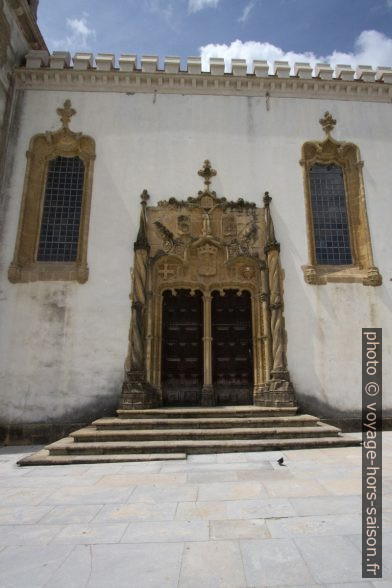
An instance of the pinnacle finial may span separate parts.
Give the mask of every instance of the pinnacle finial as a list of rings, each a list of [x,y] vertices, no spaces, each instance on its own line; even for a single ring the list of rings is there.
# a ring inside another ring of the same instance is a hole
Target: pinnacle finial
[[[336,119],[333,118],[331,114],[327,111],[325,113],[323,118],[319,119],[319,122],[327,135],[328,137],[336,125]]]
[[[266,208],[270,206],[269,205],[272,199],[270,196],[268,191],[266,191],[263,198],[264,204]]]
[[[141,200],[141,204],[146,204],[150,197],[148,193],[147,189],[144,189],[141,195],[140,196]]]
[[[204,161],[203,167],[202,169],[198,171],[198,176],[199,175],[204,178],[204,182],[205,184],[206,190],[208,190],[211,183],[211,177],[216,176],[217,174],[216,170],[212,169],[210,161],[208,159]]]
[[[68,98],[64,103],[63,108],[58,108],[57,110],[57,114],[58,114],[63,125],[63,128],[68,129],[71,118],[73,116],[76,114],[76,110],[71,107],[71,102]]]

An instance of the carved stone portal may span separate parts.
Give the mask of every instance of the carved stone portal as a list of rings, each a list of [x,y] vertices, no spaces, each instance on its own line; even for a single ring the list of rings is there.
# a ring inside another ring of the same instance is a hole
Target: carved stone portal
[[[263,209],[242,199],[232,202],[218,196],[210,190],[211,178],[217,174],[207,160],[198,174],[204,179],[205,187],[197,196],[181,201],[174,198],[159,202],[157,207],[147,207],[148,193],[143,191],[139,234],[134,247],[135,253],[133,273],[132,314],[129,346],[121,404],[121,408],[145,408],[163,405],[162,381],[166,380],[162,371],[163,363],[168,366],[166,355],[163,362],[163,338],[168,329],[162,325],[164,311],[171,296],[181,296],[181,300],[197,295],[202,298],[202,312],[199,326],[202,334],[202,372],[195,370],[195,375],[202,373],[199,403],[203,405],[214,405],[217,400],[214,384],[214,351],[212,319],[216,297],[220,295],[235,303],[235,292],[242,301],[242,306],[250,301],[248,329],[252,331],[246,352],[251,354],[251,388],[249,397],[258,405],[295,405],[295,397],[287,368],[283,308],[282,281],[278,244],[275,239],[268,198]],[[228,381],[234,386],[242,377],[228,364]],[[236,345],[235,329],[242,329],[234,324],[228,345]],[[226,301],[223,297],[218,309],[221,313]],[[186,337],[178,342],[179,346],[188,344]],[[176,304],[176,312],[187,310]],[[173,361],[180,361],[181,353]],[[191,356],[184,361],[194,361]],[[239,312],[245,310],[239,305]],[[235,316],[235,305],[232,311]]]

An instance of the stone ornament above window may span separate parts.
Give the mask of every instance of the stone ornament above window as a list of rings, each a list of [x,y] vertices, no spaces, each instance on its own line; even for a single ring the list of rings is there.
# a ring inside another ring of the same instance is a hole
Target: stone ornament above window
[[[70,100],[66,100],[62,108],[56,109],[63,126],[56,131],[39,134],[32,137],[27,155],[27,164],[18,231],[14,257],[8,272],[9,279],[12,283],[45,280],[73,280],[83,284],[88,280],[87,247],[93,172],[93,166],[95,158],[95,143],[92,138],[69,130],[71,118],[76,114],[76,110],[72,108]],[[75,182],[75,172],[77,168],[79,192],[76,201],[70,188]],[[56,202],[61,208],[61,220],[56,213]]]
[[[309,261],[308,265],[302,266],[305,280],[308,284],[325,284],[329,282],[359,282],[365,285],[378,286],[382,284],[382,276],[374,263],[366,207],[365,194],[362,170],[363,165],[358,147],[350,142],[341,142],[334,139],[331,135],[337,121],[327,112],[319,121],[326,135],[324,141],[308,141],[303,145],[300,163],[303,167]]]

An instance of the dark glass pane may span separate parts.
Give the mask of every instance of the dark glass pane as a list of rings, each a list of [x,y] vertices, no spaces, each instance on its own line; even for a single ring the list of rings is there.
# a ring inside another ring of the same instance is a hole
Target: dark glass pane
[[[318,264],[338,265],[351,264],[352,260],[349,235],[345,192],[342,169],[335,165],[326,165],[316,164],[311,167],[310,174],[310,186],[312,202],[313,223],[316,252],[316,259]]]
[[[77,256],[84,178],[84,163],[79,157],[58,157],[49,162],[44,201],[37,259],[39,261],[75,261]]]

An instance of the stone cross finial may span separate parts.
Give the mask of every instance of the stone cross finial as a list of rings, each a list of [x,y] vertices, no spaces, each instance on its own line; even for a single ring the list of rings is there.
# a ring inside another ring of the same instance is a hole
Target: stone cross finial
[[[270,196],[268,191],[267,190],[264,194],[263,201],[264,201],[264,205],[266,208],[270,206],[269,205],[272,199]]]
[[[205,184],[206,190],[208,190],[211,183],[211,179],[210,178],[217,175],[217,174],[216,170],[212,169],[211,164],[209,160],[205,160],[202,169],[198,171],[198,175],[199,175],[204,178],[204,182]]]
[[[68,129],[71,118],[73,116],[76,114],[76,110],[71,107],[71,102],[68,98],[64,103],[63,108],[58,108],[57,110],[57,114],[58,114],[63,125],[63,128]]]
[[[334,128],[336,124],[336,121],[328,111],[326,111],[324,117],[320,119],[319,118],[319,122],[327,135],[328,137]]]
[[[150,197],[147,190],[145,188],[140,196],[142,205],[143,204],[146,204]]]

